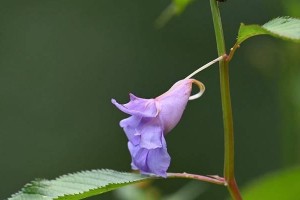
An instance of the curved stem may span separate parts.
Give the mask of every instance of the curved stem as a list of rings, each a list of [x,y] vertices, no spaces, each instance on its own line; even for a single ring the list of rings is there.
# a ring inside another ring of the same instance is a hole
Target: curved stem
[[[230,52],[226,60],[228,62],[230,62],[232,58],[233,57],[235,52],[240,46],[237,42],[230,50]]]
[[[220,84],[222,107],[223,114],[224,134],[224,147],[225,151],[224,160],[224,177],[227,184],[227,187],[231,195],[234,200],[241,200],[242,198],[235,180],[234,169],[234,142],[233,121],[231,103],[230,91],[229,80],[229,62],[226,58],[226,60],[221,60],[219,65],[220,77]],[[213,20],[216,38],[217,47],[219,56],[224,55],[226,52],[224,37],[222,26],[222,24],[217,0],[210,0],[210,3]]]

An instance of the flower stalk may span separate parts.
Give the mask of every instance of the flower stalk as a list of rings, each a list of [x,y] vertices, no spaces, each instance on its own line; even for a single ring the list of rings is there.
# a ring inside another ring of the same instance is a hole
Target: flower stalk
[[[227,187],[231,196],[235,200],[242,200],[242,198],[235,180],[234,169],[234,139],[233,120],[232,113],[230,92],[229,77],[229,63],[230,59],[224,59],[219,62],[220,81],[220,85],[222,106],[223,115],[224,133],[224,150],[225,148],[224,157],[224,177],[227,184]],[[220,56],[226,54],[225,42],[224,37],[221,18],[217,0],[210,0],[210,3],[213,21],[215,32],[218,54]]]

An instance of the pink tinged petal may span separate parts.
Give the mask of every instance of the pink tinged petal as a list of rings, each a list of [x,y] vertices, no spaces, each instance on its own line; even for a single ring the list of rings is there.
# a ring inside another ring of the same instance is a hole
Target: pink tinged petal
[[[150,172],[155,174],[166,178],[167,177],[167,173],[166,172],[169,167],[171,159],[167,151],[167,148],[165,147],[161,148],[159,148],[150,150],[148,154],[147,161],[147,165],[148,167]]]
[[[132,115],[136,115],[142,117],[155,117],[158,115],[158,111],[156,107],[155,100],[153,99],[147,99],[139,98],[135,96],[132,94],[130,94],[130,102],[127,103],[122,105],[122,104],[117,103],[115,99],[112,99],[111,101],[117,108],[126,113]]]
[[[143,148],[150,149],[161,148],[162,146],[162,141],[163,129],[160,124],[158,119],[154,119],[142,125],[141,130],[141,134],[140,147]]]
[[[169,132],[176,126],[180,119],[184,111],[190,96],[192,88],[192,80],[190,79],[184,79],[177,82],[165,93],[154,99],[156,100],[159,111],[159,117],[164,128],[164,132],[165,134]]]

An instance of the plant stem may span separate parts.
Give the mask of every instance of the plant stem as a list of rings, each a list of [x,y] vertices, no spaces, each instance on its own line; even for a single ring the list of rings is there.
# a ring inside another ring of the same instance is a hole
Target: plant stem
[[[217,176],[206,176],[193,174],[185,173],[167,173],[167,177],[170,178],[179,178],[192,179],[196,180],[201,181],[212,183],[220,185],[226,185],[224,178]]]
[[[224,133],[224,147],[225,151],[224,160],[224,177],[227,184],[227,187],[231,196],[235,200],[242,200],[242,198],[235,180],[234,169],[234,142],[233,121],[231,103],[230,93],[229,78],[229,61],[226,59],[219,62],[220,81],[220,85],[222,106],[223,115]],[[217,0],[210,0],[210,3],[214,26],[218,53],[219,56],[226,54],[226,51],[221,19],[221,18]]]

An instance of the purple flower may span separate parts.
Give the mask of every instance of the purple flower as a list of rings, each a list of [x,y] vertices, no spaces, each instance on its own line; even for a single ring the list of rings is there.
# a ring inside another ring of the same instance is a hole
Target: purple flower
[[[170,132],[177,124],[181,117],[189,99],[195,99],[190,96],[192,88],[192,83],[196,83],[200,88],[200,92],[197,97],[198,97],[204,92],[204,85],[199,81],[192,79],[184,79],[177,82],[165,93],[153,99],[145,99],[137,97],[130,93],[130,101],[123,105],[116,102],[113,98],[112,102],[117,108],[131,116],[120,121],[120,125],[123,129],[129,141],[128,146],[132,158],[131,167],[135,170],[139,170],[143,174],[147,174],[151,173],[163,177],[167,176],[166,172],[170,164],[171,159],[168,153],[165,138],[166,133]]]

